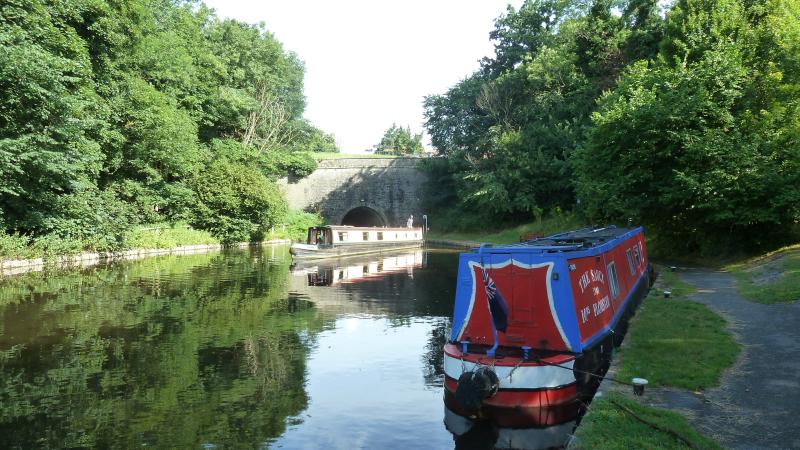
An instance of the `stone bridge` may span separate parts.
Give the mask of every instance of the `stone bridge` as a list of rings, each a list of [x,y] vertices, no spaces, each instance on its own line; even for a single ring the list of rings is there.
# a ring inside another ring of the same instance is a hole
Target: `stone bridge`
[[[342,158],[320,161],[317,169],[311,175],[299,179],[285,178],[278,181],[286,193],[290,208],[321,213],[327,223],[360,226],[404,226],[409,216],[414,215],[414,226],[421,226],[421,217],[424,212],[421,204],[428,175],[418,168],[420,158]]]

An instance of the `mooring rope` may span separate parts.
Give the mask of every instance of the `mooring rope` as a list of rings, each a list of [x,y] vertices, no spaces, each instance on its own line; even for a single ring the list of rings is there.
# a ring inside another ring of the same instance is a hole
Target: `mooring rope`
[[[589,375],[602,380],[607,379],[614,382],[625,385],[630,386],[636,386],[632,383],[627,382],[620,380],[618,380],[612,377],[608,377],[603,375],[598,375],[592,372],[582,370],[568,367],[553,363],[550,363],[541,359],[536,359],[535,361],[549,366],[558,367],[567,370]]]

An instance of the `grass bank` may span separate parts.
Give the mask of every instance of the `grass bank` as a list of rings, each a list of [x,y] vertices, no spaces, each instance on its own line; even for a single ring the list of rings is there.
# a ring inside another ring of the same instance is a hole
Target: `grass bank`
[[[622,379],[641,377],[648,379],[651,387],[670,386],[693,390],[702,389],[718,385],[724,370],[733,365],[737,358],[741,347],[727,329],[726,320],[702,304],[688,300],[684,297],[693,292],[694,288],[678,279],[673,272],[662,271],[658,282],[632,319],[625,340],[625,344],[618,355],[619,367],[618,376]],[[669,290],[672,294],[668,300],[663,297],[663,290]]]
[[[724,267],[736,278],[738,290],[744,297],[756,302],[767,304],[786,303],[800,300],[800,244],[748,260]]]
[[[434,227],[427,235],[428,239],[438,240],[484,242],[498,244],[507,244],[519,242],[521,236],[532,232],[548,235],[577,228],[583,226],[575,215],[567,213],[544,218],[528,223],[509,227],[492,229],[488,227],[481,229],[462,231],[443,231]]]
[[[576,441],[574,448],[611,450],[646,449],[650,450],[695,448],[706,449],[722,449],[720,445],[696,431],[681,414],[657,408],[648,407],[620,393],[608,393],[593,401],[587,414],[575,433]]]
[[[693,286],[681,280],[673,271],[661,270],[657,282],[632,319],[622,348],[617,356],[618,369],[615,378],[626,381],[634,377],[647,378],[650,387],[668,386],[693,390],[708,388],[719,384],[723,372],[735,363],[741,348],[727,328],[726,320],[701,303],[690,301],[685,297],[696,291]],[[719,444],[695,430],[684,416],[679,413],[644,405],[627,390],[617,392],[607,392],[594,400],[576,433],[576,449],[682,449],[686,448],[721,449]],[[670,298],[663,298],[664,291],[670,291]]]
[[[113,248],[114,251],[162,249],[170,249],[186,246],[220,244],[220,240],[207,231],[195,229],[183,223],[177,224],[154,224],[137,226],[127,231]],[[35,259],[40,258],[48,260],[63,256],[77,255],[86,252],[103,252],[105,248],[97,246],[97,242],[64,238],[48,235],[33,237],[25,235],[12,235],[0,232],[0,261]],[[284,223],[275,227],[259,239],[265,241],[284,239],[296,241],[305,239],[308,227],[322,224],[323,219],[318,215],[293,210],[285,219]]]

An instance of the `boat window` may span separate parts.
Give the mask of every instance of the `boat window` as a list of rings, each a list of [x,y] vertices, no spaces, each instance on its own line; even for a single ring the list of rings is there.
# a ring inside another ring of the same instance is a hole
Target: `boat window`
[[[417,233],[414,233],[413,236],[415,238],[417,238]]]
[[[395,239],[399,238],[398,237],[398,233],[395,233],[394,236]]]
[[[377,240],[383,240],[383,232],[377,232]]]
[[[343,242],[345,241],[347,237],[347,233],[345,232],[339,232],[338,234],[339,242]]]
[[[362,237],[364,241],[368,241],[369,239],[369,232],[363,232],[362,235]]]
[[[634,246],[634,255],[636,262],[637,269],[639,267],[641,267],[641,259],[638,245],[636,246]]]
[[[613,298],[617,298],[619,294],[619,290],[617,274],[614,261],[607,265],[607,270],[611,292]]]
[[[631,249],[627,249],[626,253],[630,271],[631,275],[635,275],[635,270]]]

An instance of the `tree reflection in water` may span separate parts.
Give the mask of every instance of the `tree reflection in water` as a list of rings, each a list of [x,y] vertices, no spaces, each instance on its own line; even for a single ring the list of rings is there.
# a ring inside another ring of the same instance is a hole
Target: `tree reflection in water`
[[[306,358],[315,336],[327,319],[306,299],[288,296],[288,256],[281,251],[272,259],[257,251],[225,254],[165,257],[59,275],[30,275],[2,280],[0,287],[0,448],[58,447],[134,447],[185,448],[208,444],[236,447],[254,447],[282,434],[287,417],[300,413],[309,402],[304,387]]]

